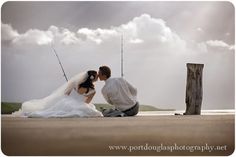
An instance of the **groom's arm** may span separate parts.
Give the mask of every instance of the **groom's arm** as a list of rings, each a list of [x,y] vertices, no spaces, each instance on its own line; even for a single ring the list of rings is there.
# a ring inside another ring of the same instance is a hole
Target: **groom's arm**
[[[112,104],[112,103],[108,95],[108,93],[106,93],[106,92],[102,90],[103,97],[104,97],[106,101],[110,104]]]
[[[128,87],[130,91],[133,96],[137,96],[137,88],[133,87],[128,81],[124,80]]]

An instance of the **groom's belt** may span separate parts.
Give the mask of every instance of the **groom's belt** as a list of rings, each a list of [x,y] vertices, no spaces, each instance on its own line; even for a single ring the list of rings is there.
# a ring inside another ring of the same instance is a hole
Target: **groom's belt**
[[[122,111],[123,112],[127,112],[132,110],[140,104],[137,102],[136,103],[133,107],[132,107],[126,110]]]

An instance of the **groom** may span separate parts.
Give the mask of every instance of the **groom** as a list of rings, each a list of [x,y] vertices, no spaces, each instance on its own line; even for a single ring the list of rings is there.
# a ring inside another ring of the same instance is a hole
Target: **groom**
[[[98,76],[101,81],[105,81],[105,85],[102,89],[102,93],[104,97],[109,104],[114,105],[115,109],[105,109],[103,110],[103,114],[105,117],[109,117],[134,116],[138,113],[139,107],[139,105],[136,99],[137,95],[137,89],[132,86],[132,85],[122,78],[110,78],[111,76],[111,71],[109,67],[107,66],[100,66],[99,69]]]

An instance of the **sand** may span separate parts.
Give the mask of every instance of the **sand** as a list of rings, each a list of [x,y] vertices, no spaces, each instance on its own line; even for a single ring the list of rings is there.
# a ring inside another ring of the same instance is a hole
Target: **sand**
[[[230,155],[234,149],[234,115],[215,115],[181,116],[144,116],[113,118],[52,118],[48,119],[38,118],[19,118],[8,116],[2,116],[2,124],[1,141],[3,153],[7,155],[71,155],[98,155],[102,156],[109,155],[190,155]],[[123,146],[121,147],[114,147],[116,146]],[[215,150],[210,150],[212,148]]]

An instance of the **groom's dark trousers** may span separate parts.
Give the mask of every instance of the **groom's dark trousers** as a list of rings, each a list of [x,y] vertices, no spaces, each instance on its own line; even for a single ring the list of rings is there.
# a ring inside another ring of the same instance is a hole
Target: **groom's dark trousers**
[[[137,102],[134,106],[124,111],[120,111],[119,109],[106,109],[102,111],[102,113],[104,116],[105,117],[122,117],[129,116],[133,116],[137,115],[137,114],[139,110],[139,103]]]
[[[121,112],[125,113],[125,116],[134,116],[138,114],[139,108],[139,104],[137,101],[136,104],[132,107],[124,111]]]

